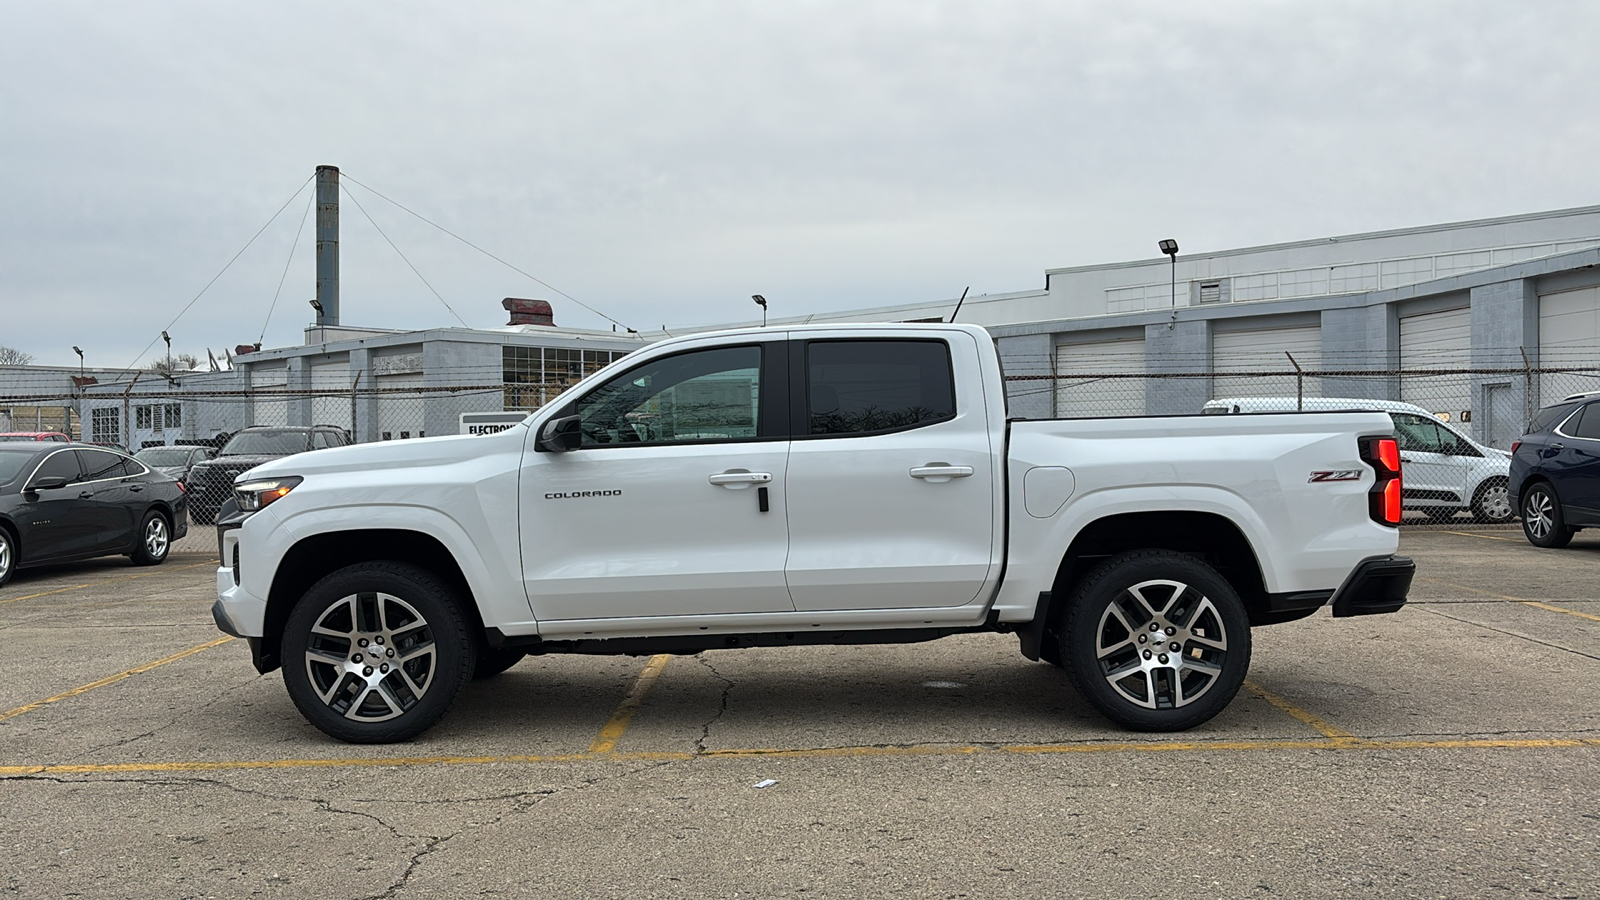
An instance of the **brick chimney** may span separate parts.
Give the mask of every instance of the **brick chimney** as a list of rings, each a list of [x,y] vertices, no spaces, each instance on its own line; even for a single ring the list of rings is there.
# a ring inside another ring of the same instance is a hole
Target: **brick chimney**
[[[546,300],[534,299],[504,298],[501,305],[510,313],[509,325],[533,325],[554,327],[552,306]]]

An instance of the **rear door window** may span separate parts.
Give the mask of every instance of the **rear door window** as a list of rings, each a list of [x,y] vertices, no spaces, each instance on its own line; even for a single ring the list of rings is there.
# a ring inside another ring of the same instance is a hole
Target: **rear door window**
[[[33,481],[47,477],[66,477],[68,485],[82,481],[76,453],[72,450],[63,450],[50,455],[29,480]]]
[[[901,340],[860,340],[812,341],[807,345],[806,414],[805,433],[814,436],[850,436],[892,432],[952,420],[956,413],[952,366],[947,343],[936,340],[905,339]]]
[[[1600,403],[1591,403],[1580,411],[1564,428],[1571,436],[1583,438],[1600,440]]]

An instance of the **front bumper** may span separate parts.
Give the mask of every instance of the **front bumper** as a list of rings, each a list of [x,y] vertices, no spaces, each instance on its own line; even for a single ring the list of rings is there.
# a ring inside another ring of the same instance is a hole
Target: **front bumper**
[[[1333,617],[1344,617],[1391,613],[1397,611],[1405,604],[1409,588],[1415,573],[1415,563],[1410,558],[1390,555],[1362,560],[1333,598],[1332,611]]]

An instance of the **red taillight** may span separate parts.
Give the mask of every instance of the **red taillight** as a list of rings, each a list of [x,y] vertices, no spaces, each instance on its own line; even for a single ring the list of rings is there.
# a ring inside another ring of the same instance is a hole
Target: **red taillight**
[[[1393,438],[1367,438],[1360,443],[1361,458],[1374,468],[1377,476],[1369,496],[1369,514],[1372,519],[1381,524],[1396,526],[1400,523],[1403,511],[1402,501],[1401,463],[1397,441]]]
[[[1514,455],[1522,442],[1519,440],[1515,440],[1512,444],[1509,451]]]
[[[177,485],[182,493],[187,494],[187,485],[182,481],[177,481]]]
[[[1383,490],[1384,519],[1386,524],[1399,525],[1402,514],[1401,495],[1401,482],[1398,476],[1385,483]]]
[[[1376,442],[1378,461],[1394,474],[1398,475],[1401,467],[1396,439],[1384,438]]]

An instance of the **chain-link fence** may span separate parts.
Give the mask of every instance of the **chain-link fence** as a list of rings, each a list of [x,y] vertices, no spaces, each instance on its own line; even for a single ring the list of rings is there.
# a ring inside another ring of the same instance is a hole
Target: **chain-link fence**
[[[1508,450],[1536,409],[1575,393],[1600,390],[1600,366],[1505,368],[1372,370],[1283,369],[1278,371],[1153,373],[1104,371],[1006,376],[1013,413],[1033,417],[1103,417],[1199,413],[1211,401],[1273,398],[1273,405],[1241,406],[1242,410],[1273,408],[1333,409],[1351,405],[1340,401],[1373,399],[1396,401],[1417,405],[1486,446]]]

